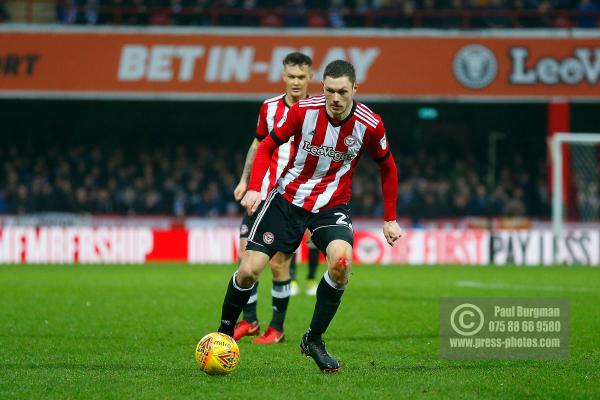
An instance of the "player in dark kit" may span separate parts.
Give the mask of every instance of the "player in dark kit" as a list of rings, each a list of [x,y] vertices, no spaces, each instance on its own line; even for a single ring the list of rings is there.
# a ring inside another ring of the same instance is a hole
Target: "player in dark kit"
[[[274,150],[293,136],[293,155],[278,181],[276,188],[269,193],[249,235],[246,253],[237,271],[229,282],[223,305],[219,331],[231,335],[242,308],[249,298],[254,285],[269,259],[278,251],[290,258],[302,240],[305,228],[311,232],[312,241],[326,256],[328,269],[318,285],[316,303],[310,327],[301,340],[300,346],[303,353],[312,358],[323,372],[337,372],[340,368],[339,362],[327,352],[322,337],[336,313],[349,278],[352,257],[353,231],[348,205],[350,199],[352,174],[365,148],[379,165],[384,201],[383,233],[390,246],[400,237],[400,228],[396,221],[396,205],[398,185],[397,169],[392,157],[381,118],[365,106],[353,99],[357,86],[354,67],[346,61],[336,60],[327,65],[323,75],[324,95],[303,100],[291,107],[286,116],[260,145],[254,161],[248,190],[241,202],[250,215],[256,212],[261,202],[260,187]]]

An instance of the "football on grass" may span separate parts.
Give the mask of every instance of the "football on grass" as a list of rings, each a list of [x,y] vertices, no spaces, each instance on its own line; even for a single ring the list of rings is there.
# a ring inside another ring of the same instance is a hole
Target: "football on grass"
[[[195,357],[200,369],[209,375],[224,375],[233,371],[236,367],[238,363],[240,355],[239,349],[237,344],[233,338],[223,333],[215,332],[204,336],[196,346]]]

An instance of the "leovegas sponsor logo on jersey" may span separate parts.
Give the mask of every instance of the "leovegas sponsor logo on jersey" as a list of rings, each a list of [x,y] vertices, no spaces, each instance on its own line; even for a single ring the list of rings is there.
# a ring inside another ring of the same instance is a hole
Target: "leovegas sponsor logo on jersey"
[[[334,162],[338,162],[344,160],[352,160],[355,156],[355,155],[338,151],[330,146],[319,146],[313,145],[308,141],[305,140],[303,143],[303,150],[307,151],[310,154],[316,156],[323,156],[327,157],[332,158]]]
[[[257,56],[256,46],[224,46],[164,45],[160,44],[152,45],[126,44],[121,47],[117,79],[124,82],[148,81],[157,82],[189,82],[193,80],[203,80],[207,82],[247,82],[256,77],[263,75],[268,82],[279,82],[282,68],[281,61],[293,48],[278,46],[273,47],[269,59],[261,61]],[[354,64],[358,81],[363,82],[367,80],[369,70],[380,54],[379,47],[331,47],[326,52],[320,63],[313,66],[315,83],[321,80],[322,71],[329,62],[338,59],[346,59]],[[305,47],[299,50],[311,56],[315,53],[314,47]]]

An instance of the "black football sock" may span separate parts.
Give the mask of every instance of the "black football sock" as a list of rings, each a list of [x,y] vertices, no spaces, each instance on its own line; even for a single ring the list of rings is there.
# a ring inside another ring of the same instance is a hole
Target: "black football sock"
[[[251,292],[250,297],[248,301],[243,307],[243,319],[248,322],[253,323],[258,323],[257,312],[257,299],[258,295],[257,294],[258,286],[259,282],[256,282]]]
[[[291,259],[290,264],[290,274],[291,280],[296,280],[296,261],[295,257],[296,255],[294,254]]]
[[[336,313],[341,302],[341,298],[344,292],[345,285],[339,285],[330,278],[328,271],[326,271],[318,286],[316,295],[317,299],[308,335],[308,340],[320,340],[322,335],[327,329]]]
[[[290,280],[285,281],[273,281],[272,297],[273,313],[273,317],[270,323],[270,326],[283,333],[283,327],[291,292],[290,285]]]
[[[314,280],[316,276],[316,272],[319,264],[319,253],[320,251],[316,248],[309,248],[309,257],[308,274],[307,279],[312,280]]]
[[[221,321],[218,331],[226,334],[230,336],[233,336],[235,324],[242,310],[243,305],[247,303],[252,291],[253,286],[246,288],[240,287],[235,281],[237,272],[229,281],[222,308]]]

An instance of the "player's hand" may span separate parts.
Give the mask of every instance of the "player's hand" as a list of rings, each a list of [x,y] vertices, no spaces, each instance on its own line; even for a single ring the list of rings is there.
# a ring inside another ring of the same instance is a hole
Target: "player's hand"
[[[383,226],[383,230],[384,236],[390,246],[393,246],[394,242],[399,239],[402,235],[400,226],[398,225],[397,221],[393,220],[394,221],[385,221]]]
[[[247,183],[243,180],[241,180],[233,191],[235,200],[239,202],[242,199],[246,192],[247,188]]]
[[[261,197],[260,192],[250,190],[246,192],[246,193],[241,201],[241,205],[246,208],[247,212],[249,216],[253,215],[259,206],[261,202]]]

